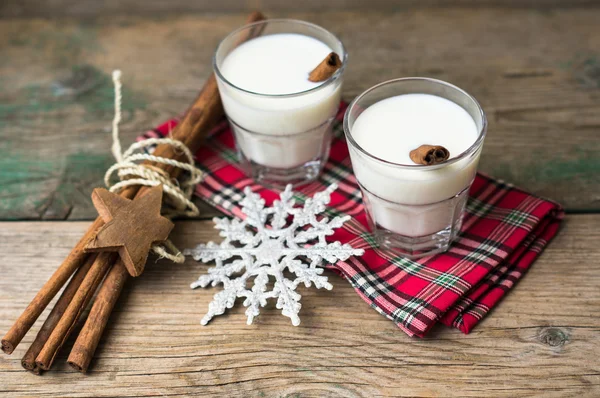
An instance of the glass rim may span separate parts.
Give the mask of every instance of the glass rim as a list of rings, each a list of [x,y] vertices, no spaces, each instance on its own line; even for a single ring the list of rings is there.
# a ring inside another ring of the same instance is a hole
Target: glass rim
[[[341,40],[327,29],[313,23],[295,19],[281,18],[269,19],[247,24],[231,32],[221,40],[217,46],[212,59],[213,69],[217,77],[226,84],[231,87],[242,92],[253,95],[266,98],[290,98],[305,95],[317,91],[330,85],[342,75],[346,67],[348,54]],[[339,45],[343,53],[341,57],[342,65],[332,76],[317,86],[307,90],[292,93],[280,94],[270,94],[260,93],[244,89],[234,84],[224,77],[220,69],[217,64],[217,54],[224,43],[234,35],[242,31],[261,25],[265,25],[269,23],[288,23],[302,25],[314,28],[332,37]]]
[[[382,163],[398,168],[428,170],[433,170],[445,167],[461,160],[472,154],[481,147],[487,131],[487,118],[483,109],[477,100],[470,94],[464,90],[450,83],[437,79],[425,77],[406,77],[388,80],[371,87],[355,98],[348,106],[343,119],[343,129],[347,140],[355,148],[368,157]],[[478,136],[474,143],[464,151],[458,155],[440,163],[432,165],[411,164],[398,163],[386,160],[376,156],[368,152],[356,142],[352,136],[349,125],[349,118],[350,112],[364,96],[384,86],[391,84],[409,81],[423,81],[448,87],[463,94],[474,103],[482,120],[482,125],[478,132]]]

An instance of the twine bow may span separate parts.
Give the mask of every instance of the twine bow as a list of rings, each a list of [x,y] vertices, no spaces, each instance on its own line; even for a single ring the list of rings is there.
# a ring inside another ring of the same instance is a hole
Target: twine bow
[[[120,69],[112,72],[115,97],[115,113],[112,124],[112,152],[117,162],[109,168],[105,174],[104,179],[105,184],[111,192],[117,192],[129,186],[136,185],[153,186],[162,185],[165,196],[163,198],[163,216],[170,218],[177,216],[195,216],[199,214],[199,210],[191,200],[195,185],[202,180],[202,172],[195,166],[193,155],[187,146],[180,141],[170,138],[151,138],[132,144],[126,151],[122,152],[119,134],[119,124],[121,120],[122,87]],[[166,258],[177,263],[183,263],[185,259],[183,255],[171,241],[168,240],[161,244],[152,245],[152,251],[162,258]],[[154,146],[163,144],[170,145],[185,154],[185,162],[154,155],[148,152]],[[137,162],[144,161],[165,164],[187,171],[179,180],[172,178],[164,171],[154,166]],[[115,183],[110,180],[115,172],[120,181]]]

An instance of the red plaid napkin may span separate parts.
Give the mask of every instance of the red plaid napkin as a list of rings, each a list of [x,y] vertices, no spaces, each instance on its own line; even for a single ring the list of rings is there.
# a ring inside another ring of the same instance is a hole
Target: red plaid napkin
[[[353,174],[341,123],[346,106],[342,104],[336,119],[330,157],[319,180],[297,190],[297,200],[301,202],[335,182],[340,187],[332,196],[329,212],[331,216],[345,213],[354,217],[331,238],[365,250],[365,255],[328,266],[345,276],[359,295],[376,310],[394,322],[409,335],[423,336],[437,321],[469,333],[473,328],[523,275],[557,231],[564,212],[559,204],[532,195],[501,181],[479,174],[473,183],[460,236],[448,252],[431,256],[414,261],[378,249],[368,229],[360,192]],[[279,193],[259,185],[236,167],[237,157],[232,132],[225,121],[212,131],[208,144],[197,153],[198,166],[206,173],[203,182],[197,186],[196,194],[227,215],[243,218],[239,204],[246,186],[259,193],[270,205]],[[166,135],[178,122],[172,120],[145,134],[141,139]]]

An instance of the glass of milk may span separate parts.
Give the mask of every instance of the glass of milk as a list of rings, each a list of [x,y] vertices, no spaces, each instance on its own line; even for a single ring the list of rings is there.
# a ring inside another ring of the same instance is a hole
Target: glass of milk
[[[483,110],[475,98],[459,88],[443,81],[426,78],[403,78],[385,82],[370,88],[355,99],[347,109],[344,120],[344,127],[354,172],[360,186],[370,226],[380,246],[400,253],[410,258],[417,258],[447,250],[459,232],[470,185],[474,179],[486,131],[487,121]],[[450,156],[446,161],[431,165],[415,164],[409,156],[410,152],[422,145],[440,145],[448,149]]]
[[[213,60],[213,64],[224,109],[234,132],[241,167],[255,180],[265,185],[283,187],[289,183],[299,185],[316,179],[329,155],[332,123],[339,108],[343,73],[346,65],[347,55],[343,45],[333,34],[316,25],[298,20],[273,19],[247,25],[229,34],[218,46]],[[322,82],[315,83],[308,80],[309,73],[331,52],[336,52],[343,64],[330,78]],[[248,30],[263,32],[260,36],[240,44],[240,38],[248,34]]]

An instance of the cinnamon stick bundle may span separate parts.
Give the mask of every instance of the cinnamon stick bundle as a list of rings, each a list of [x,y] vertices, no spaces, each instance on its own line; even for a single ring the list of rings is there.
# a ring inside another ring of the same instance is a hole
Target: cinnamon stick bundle
[[[65,260],[41,289],[1,341],[3,352],[11,354],[49,303],[71,276],[74,275],[44,324],[34,342],[23,358],[22,365],[27,369],[34,371],[49,369],[58,352],[72,331],[75,324],[98,288],[101,285],[87,320],[77,340],[68,362],[76,369],[85,372],[108,321],[111,312],[129,275],[121,261],[116,261],[117,256],[111,253],[89,254],[84,252],[84,247],[104,223],[99,216],[92,224]],[[209,130],[223,118],[224,113],[214,73],[212,74],[182,121],[172,133],[172,138],[181,141],[193,152],[197,151],[206,137]],[[158,145],[153,155],[182,161],[185,155],[169,145]],[[147,193],[148,187],[130,186],[119,194],[129,200]],[[167,172],[172,178],[176,178],[181,170],[169,165],[151,162],[144,162]],[[240,43],[262,34],[262,28],[249,29],[246,37],[241,38]],[[248,24],[266,19],[260,12],[253,12],[248,19]],[[106,280],[102,281],[107,272]]]

